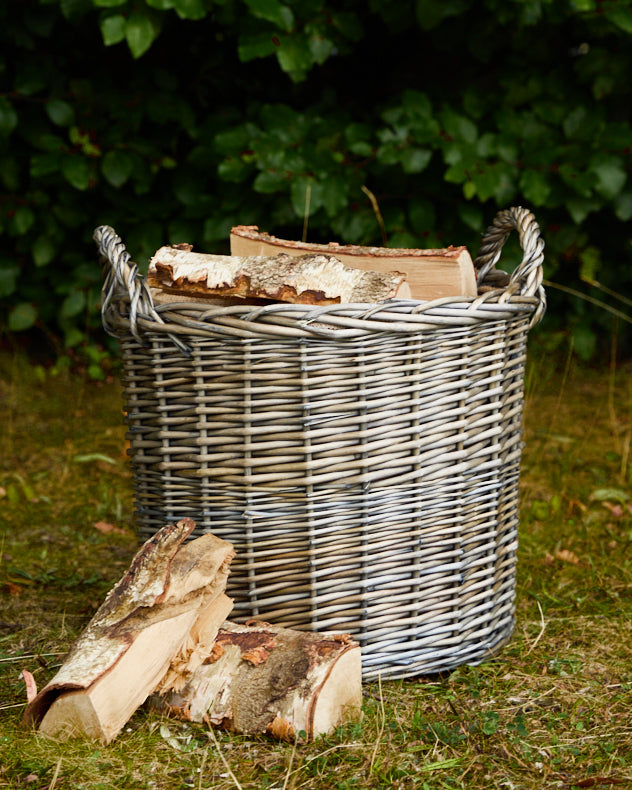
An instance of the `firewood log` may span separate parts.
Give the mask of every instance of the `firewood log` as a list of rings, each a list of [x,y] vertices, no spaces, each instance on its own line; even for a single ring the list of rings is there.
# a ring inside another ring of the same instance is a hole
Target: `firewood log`
[[[149,285],[166,293],[206,298],[213,297],[269,300],[305,304],[322,305],[353,302],[372,303],[391,298],[410,298],[410,290],[402,273],[394,271],[365,271],[345,265],[332,255],[315,254],[298,257],[282,253],[271,257],[237,257],[201,254],[173,247],[161,247],[151,259],[147,279]]]
[[[112,590],[77,641],[57,674],[27,705],[24,722],[38,726],[43,733],[63,738],[84,735],[107,742],[113,739],[133,713],[163,681],[169,687],[174,681],[165,676],[175,660],[192,672],[213,643],[215,633],[232,609],[232,601],[224,594],[230,561],[235,554],[231,544],[209,534],[185,544],[195,525],[191,519],[183,519],[176,524],[165,527],[143,545],[134,558],[128,571]]]
[[[280,739],[293,740],[301,733],[309,740],[320,734],[328,733],[344,722],[360,719],[362,698],[361,679],[361,654],[359,645],[347,635],[304,632],[273,626],[267,623],[250,623],[243,625],[227,622],[219,629],[213,650],[180,691],[168,693],[161,697],[162,703],[172,715],[185,720],[209,723],[243,735],[268,734]],[[152,699],[155,705],[161,700]]]
[[[259,230],[258,226],[236,226],[230,232],[231,254],[237,256],[267,256],[283,253],[294,256],[300,256],[308,254],[334,256],[348,267],[382,272],[394,270],[404,273],[413,299],[425,300],[453,296],[475,296],[477,292],[475,271],[470,254],[464,246],[451,246],[441,249],[402,249],[339,244],[335,242],[328,244],[316,244],[280,239]]]

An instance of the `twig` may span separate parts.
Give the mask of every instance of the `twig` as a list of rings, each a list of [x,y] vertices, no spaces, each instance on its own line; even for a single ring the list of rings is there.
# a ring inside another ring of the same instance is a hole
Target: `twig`
[[[204,720],[208,727],[210,736],[225,767],[238,790],[243,790],[239,782],[233,772],[229,764],[221,750],[221,747],[217,739],[211,722],[209,717],[205,715]]]
[[[60,757],[54,771],[48,790],[52,790],[56,784],[62,763],[62,758]]]
[[[544,633],[546,627],[546,623],[544,619],[543,611],[539,602],[536,600],[537,605],[540,613],[541,621],[541,629],[537,637],[525,655],[527,656],[534,650]]]
[[[383,735],[385,727],[385,716],[384,701],[382,692],[381,675],[380,673],[378,676],[378,686],[380,698],[380,707],[381,717],[380,727],[376,739],[369,767],[369,777],[372,773],[379,748],[381,739]]]
[[[611,313],[627,323],[632,323],[632,317],[600,300],[594,298],[575,289],[547,280],[542,280],[544,285],[561,291],[582,299]]]
[[[308,182],[306,186],[305,203],[304,217],[302,237],[302,242],[305,243],[307,239],[307,233],[309,218],[309,211],[311,199],[311,182]]]
[[[370,201],[381,231],[383,246],[387,247],[387,236],[384,221],[375,195],[364,184],[360,189],[366,194]]]
[[[202,784],[204,769],[206,764],[208,753],[208,745],[204,751],[200,768],[199,780],[198,785],[198,790],[202,790]]]
[[[293,763],[296,753],[296,741],[295,739],[293,746],[288,765],[282,788],[282,790],[286,790],[290,777],[292,773],[292,767]]]

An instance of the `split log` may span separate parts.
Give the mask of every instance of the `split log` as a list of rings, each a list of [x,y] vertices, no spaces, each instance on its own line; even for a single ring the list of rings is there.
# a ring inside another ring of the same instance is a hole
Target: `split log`
[[[294,256],[309,254],[333,255],[344,264],[354,268],[384,272],[395,269],[405,274],[413,299],[425,300],[453,296],[475,296],[477,292],[476,276],[471,256],[464,246],[453,246],[443,249],[403,249],[331,244],[313,244],[279,239],[259,230],[257,226],[236,226],[230,231],[231,254],[237,256],[266,256],[284,253]]]
[[[149,285],[170,294],[204,297],[237,297],[241,299],[260,299],[305,304],[322,305],[353,302],[372,303],[391,298],[410,298],[410,290],[402,273],[393,271],[367,271],[345,265],[331,254],[314,254],[295,256],[283,253],[264,258],[253,254],[243,257],[208,255],[172,247],[161,247],[151,259],[147,279]]]
[[[235,624],[228,622],[219,630],[213,651],[180,691],[164,695],[154,702],[167,708],[170,714],[185,720],[208,723],[242,734],[269,734],[278,739],[293,740],[303,731],[307,739],[330,732],[342,723],[360,719],[362,698],[361,679],[361,653],[359,645],[348,636],[295,631],[262,623]]]
[[[191,519],[183,519],[176,524],[165,527],[143,545],[134,558],[128,571],[112,590],[77,641],[57,674],[28,704],[24,716],[25,723],[36,725],[46,734],[64,738],[85,735],[106,743],[112,740],[134,712],[157,687],[178,688],[173,679],[186,677],[198,667],[213,643],[217,630],[232,609],[232,601],[224,594],[230,562],[235,554],[231,544],[209,534],[184,544],[196,525]]]

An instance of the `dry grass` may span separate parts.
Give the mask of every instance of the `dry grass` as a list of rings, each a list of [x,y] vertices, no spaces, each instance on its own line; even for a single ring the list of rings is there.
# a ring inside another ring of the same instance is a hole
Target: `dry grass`
[[[43,685],[133,554],[131,479],[124,462],[124,435],[117,382],[95,385],[76,375],[32,367],[22,357],[0,357],[0,592],[0,787],[43,789],[194,788],[198,790],[332,788],[512,788],[632,786],[632,527],[631,498],[632,375],[630,369],[595,371],[571,367],[558,373],[546,359],[532,361],[527,379],[526,425],[516,629],[511,642],[498,657],[478,667],[463,667],[446,676],[365,686],[365,720],[304,747],[209,732],[204,727],[169,721],[148,710],[139,711],[116,741],[107,748],[93,742],[57,743],[19,727],[25,692],[19,671],[28,668]],[[101,521],[123,531],[103,532],[93,526]]]

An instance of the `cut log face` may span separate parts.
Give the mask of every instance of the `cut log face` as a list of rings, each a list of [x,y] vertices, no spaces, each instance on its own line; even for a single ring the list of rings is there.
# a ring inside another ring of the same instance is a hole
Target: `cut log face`
[[[349,267],[382,272],[394,270],[404,273],[410,289],[410,298],[424,300],[453,296],[477,296],[476,276],[472,260],[465,246],[451,246],[444,249],[402,249],[336,244],[312,244],[280,239],[259,230],[258,226],[236,226],[230,231],[231,255],[240,256],[268,256],[283,253],[294,256],[309,254],[332,255]]]
[[[112,590],[75,644],[58,673],[27,706],[24,717],[25,723],[38,725],[44,733],[66,737],[83,734],[109,742],[165,676],[173,660],[179,660],[192,671],[199,662],[193,657],[200,646],[195,641],[196,635],[203,631],[205,652],[215,626],[215,633],[232,608],[232,601],[224,595],[230,561],[234,555],[232,544],[208,534],[183,545],[196,524],[190,519],[184,519],[176,524],[165,527],[143,545],[133,560],[129,570]]]
[[[353,302],[372,303],[391,298],[410,298],[410,289],[402,272],[384,270],[369,271],[345,265],[332,254],[309,254],[296,256],[277,252],[271,257],[260,257],[252,254],[244,257],[208,255],[170,247],[161,247],[151,259],[147,280],[151,287],[167,293],[187,296],[260,299],[305,304],[322,305]]]
[[[361,654],[359,645],[348,636],[295,631],[263,623],[242,625],[226,622],[218,632],[214,650],[181,690],[161,697],[171,714],[184,719],[200,722],[205,721],[241,734],[268,734],[280,739],[294,740],[302,731],[307,739],[329,732],[344,722],[360,719],[362,698],[361,679]]]

